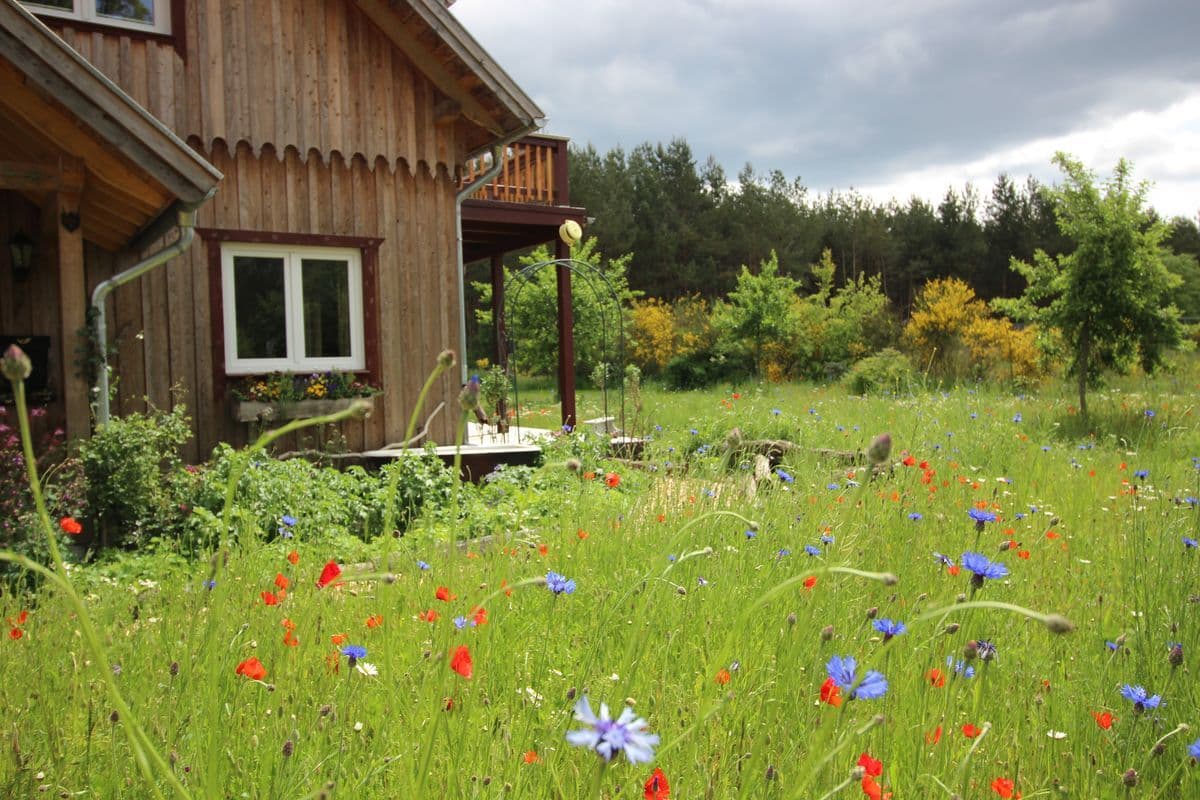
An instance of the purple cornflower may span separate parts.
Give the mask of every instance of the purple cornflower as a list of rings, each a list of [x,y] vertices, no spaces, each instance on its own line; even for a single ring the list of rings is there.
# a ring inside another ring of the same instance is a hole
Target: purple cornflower
[[[834,655],[826,665],[828,677],[851,699],[877,699],[885,695],[888,687],[887,679],[879,672],[874,670],[867,671],[860,683],[856,681],[857,661],[851,656],[840,656]]]
[[[1185,546],[1185,549],[1193,549],[1197,548],[1199,544],[1196,539],[1187,536],[1183,536],[1182,541]]]
[[[747,529],[745,532],[746,539],[754,539],[757,535],[755,531],[751,529]]]
[[[979,657],[982,661],[987,662],[993,660],[997,654],[997,648],[990,640],[981,639],[976,641],[976,649]]]
[[[981,587],[986,579],[999,579],[1009,574],[1005,564],[991,561],[981,554],[973,552],[964,552],[961,559],[962,566],[972,572],[972,584],[977,587]]]
[[[546,584],[548,589],[556,595],[563,594],[571,594],[575,591],[576,585],[575,581],[553,571],[549,571],[546,576]]]
[[[345,645],[340,652],[348,658],[350,667],[354,667],[359,659],[365,658],[367,654],[366,648],[360,645]]]
[[[828,534],[821,534],[820,541],[824,544],[828,545],[834,543],[835,539],[832,535]]]
[[[785,548],[781,548],[777,553],[777,560],[781,559],[790,555],[791,551]]]
[[[961,676],[965,679],[972,679],[975,675],[975,669],[971,666],[962,660],[956,660],[951,656],[947,656],[946,661],[947,666],[957,675]]]
[[[1200,739],[1198,739],[1188,746],[1188,755],[1195,761],[1200,761]]]
[[[1134,472],[1135,477],[1141,479],[1146,479],[1149,475],[1149,471],[1145,469],[1141,469]]]
[[[820,549],[815,546],[810,544],[811,545],[805,545],[804,549],[806,554],[813,557],[819,556],[821,553]]]
[[[1148,696],[1146,689],[1140,685],[1134,685],[1126,684],[1121,687],[1120,691],[1123,696],[1134,704],[1134,709],[1135,713],[1142,713],[1144,710],[1157,708],[1162,702],[1160,695]]]
[[[619,753],[623,753],[627,761],[633,764],[652,762],[654,755],[653,749],[659,742],[660,736],[647,732],[648,723],[635,715],[634,710],[626,706],[617,719],[611,719],[607,704],[601,703],[599,717],[594,713],[586,695],[580,698],[575,707],[575,720],[588,726],[581,730],[569,731],[565,736],[570,744],[595,750],[606,762],[610,761]]]
[[[908,515],[908,519],[912,521],[919,521],[923,519],[923,515],[921,513],[913,511]]]
[[[422,560],[417,560],[417,565],[421,570],[426,571],[430,569],[430,565],[426,562]]]
[[[461,630],[468,626],[471,622],[464,616],[459,615],[461,616],[457,616],[453,619],[453,623],[457,629]]]
[[[875,630],[883,634],[884,643],[896,636],[905,633],[906,627],[904,623],[899,621],[894,621],[888,618],[882,618],[871,621]]]
[[[794,482],[794,478],[795,477],[781,468],[776,468],[775,472],[782,482],[790,484]]]

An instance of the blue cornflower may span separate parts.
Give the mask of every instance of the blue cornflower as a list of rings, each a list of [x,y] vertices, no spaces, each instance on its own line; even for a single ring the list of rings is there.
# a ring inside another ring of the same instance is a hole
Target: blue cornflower
[[[697,429],[691,428],[693,429],[689,429],[689,433],[694,436],[698,435],[699,431]]]
[[[835,483],[831,483],[827,485],[827,489],[830,490],[837,490],[841,487],[836,482]]]
[[[1155,412],[1149,408],[1144,411],[1144,416],[1151,419],[1155,417]]]
[[[962,660],[956,660],[951,656],[947,656],[946,661],[947,666],[957,675],[961,676],[965,679],[972,679],[975,675],[975,669],[971,666]]]
[[[984,639],[976,640],[976,651],[980,659],[985,662],[989,662],[995,658],[998,652],[996,646],[991,641]]]
[[[973,420],[977,419],[978,415],[976,412],[972,412],[969,416],[969,418]]]
[[[1141,469],[1134,472],[1135,477],[1140,479],[1144,479],[1148,478],[1149,471],[1145,469]]]
[[[628,761],[634,764],[652,762],[654,755],[653,748],[659,743],[660,737],[647,731],[648,723],[635,715],[634,710],[626,706],[617,719],[610,719],[608,705],[601,703],[599,717],[594,713],[585,694],[576,704],[574,718],[588,727],[581,730],[569,731],[565,736],[570,744],[595,750],[606,762],[610,761],[619,753],[623,753]]]
[[[828,545],[834,543],[835,539],[832,535],[828,534],[821,534],[820,541],[824,544]]]
[[[887,679],[879,672],[874,670],[867,671],[861,682],[856,681],[857,661],[851,656],[840,656],[834,655],[826,665],[828,677],[851,699],[877,699],[885,695],[888,687]]]
[[[896,636],[905,633],[906,627],[904,623],[886,618],[880,618],[872,621],[873,628],[882,634],[885,642]]]
[[[215,579],[209,579],[204,582],[204,587],[210,591],[216,588],[216,583]]]
[[[563,424],[561,429],[564,434],[569,434],[573,432],[573,426],[569,424]]]
[[[1200,739],[1198,739],[1188,746],[1188,755],[1194,760],[1200,761]]]
[[[923,515],[921,513],[913,511],[908,515],[908,519],[912,521],[919,521],[923,519]]]
[[[1111,651],[1117,651],[1120,646],[1117,642],[1113,641],[1106,640],[1105,644],[1107,648]]]
[[[1012,421],[1015,423],[1022,423],[1022,415],[1019,411],[1013,416]]]
[[[822,553],[819,548],[815,546],[810,544],[811,545],[805,545],[804,549],[806,554],[813,557],[818,556]]]
[[[557,595],[562,594],[571,594],[575,591],[576,585],[575,581],[553,571],[549,571],[546,576],[546,584],[548,589]]]
[[[290,515],[286,514],[282,516],[281,521],[283,524],[289,527],[295,526],[297,523],[297,519]]]
[[[676,556],[673,554],[668,554],[667,558],[668,562],[672,563],[676,561]]]
[[[756,532],[752,529],[748,529],[744,532],[747,539],[752,539],[756,538]]]
[[[709,585],[709,581],[702,576],[697,576],[697,586],[702,587]]]
[[[961,565],[973,573],[972,582],[977,587],[982,586],[985,579],[999,579],[1009,574],[1005,564],[991,561],[981,554],[973,552],[964,552],[961,559]]]
[[[457,616],[453,619],[453,623],[457,629],[462,630],[470,624],[469,620],[465,616]]]
[[[1147,709],[1153,709],[1158,707],[1162,701],[1160,695],[1148,696],[1146,689],[1140,685],[1134,685],[1126,684],[1121,687],[1120,691],[1123,696],[1134,704],[1134,709],[1135,713],[1140,713]]]
[[[354,667],[359,659],[365,658],[367,654],[366,648],[360,645],[347,645],[341,649],[341,653],[348,658],[350,667]]]
[[[417,564],[420,569],[424,571],[431,569],[430,565],[426,562],[418,559]]]
[[[988,510],[976,508],[971,508],[968,512],[969,516],[975,522],[977,530],[983,531],[985,523],[996,521],[996,514]]]
[[[933,553],[933,557],[940,562],[942,566],[951,567],[955,566],[954,560],[945,555],[935,551]]]
[[[1182,541],[1185,546],[1185,549],[1192,549],[1197,548],[1199,544],[1196,539],[1186,536],[1182,536]]]
[[[790,555],[791,551],[785,548],[781,548],[777,553],[777,559],[781,559]]]
[[[663,428],[661,424],[655,424],[654,428],[656,432],[660,432],[664,429]]]
[[[781,481],[790,484],[794,482],[794,476],[787,472],[781,468],[776,468],[775,472]]]
[[[807,412],[811,415],[815,415],[817,412],[815,408],[810,408]]]
[[[777,408],[772,408],[771,411],[772,415],[777,416],[781,415],[781,410]]]
[[[1196,496],[1190,496],[1185,497],[1184,502],[1190,506],[1193,507],[1200,505],[1200,498],[1194,497]]]

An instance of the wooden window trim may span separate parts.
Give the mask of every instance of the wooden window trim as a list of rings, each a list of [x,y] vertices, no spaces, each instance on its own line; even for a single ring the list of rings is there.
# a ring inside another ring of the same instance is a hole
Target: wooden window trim
[[[57,33],[63,28],[68,27],[82,32],[121,36],[136,40],[155,42],[163,44],[171,44],[180,58],[186,61],[186,4],[187,0],[169,0],[170,33],[120,25],[96,22],[73,17],[50,13],[46,13],[45,9],[22,3],[24,8]]]
[[[210,310],[210,334],[213,356],[212,365],[214,398],[219,401],[225,397],[230,379],[225,369],[224,302],[223,298],[221,244],[226,242],[241,244],[269,244],[294,247],[335,247],[359,249],[361,258],[363,331],[365,354],[365,369],[353,373],[374,386],[382,386],[378,291],[378,252],[383,238],[225,229],[196,228],[196,232],[206,247]]]

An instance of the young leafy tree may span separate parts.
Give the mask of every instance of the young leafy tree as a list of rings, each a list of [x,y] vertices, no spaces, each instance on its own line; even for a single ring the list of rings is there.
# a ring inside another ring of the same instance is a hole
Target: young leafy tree
[[[1014,259],[1011,264],[1029,283],[1021,298],[994,301],[997,308],[1021,321],[1035,321],[1059,331],[1071,357],[1068,373],[1077,377],[1081,413],[1087,415],[1086,392],[1106,370],[1125,371],[1136,360],[1147,373],[1161,365],[1163,352],[1180,342],[1182,330],[1177,309],[1169,301],[1168,292],[1180,282],[1163,264],[1161,243],[1167,228],[1144,209],[1148,183],[1133,184],[1129,162],[1119,160],[1111,179],[1098,188],[1094,174],[1062,151],[1053,158],[1066,177],[1062,185],[1049,191],[1061,233],[1078,244],[1072,253],[1053,257],[1037,249],[1032,264]]]

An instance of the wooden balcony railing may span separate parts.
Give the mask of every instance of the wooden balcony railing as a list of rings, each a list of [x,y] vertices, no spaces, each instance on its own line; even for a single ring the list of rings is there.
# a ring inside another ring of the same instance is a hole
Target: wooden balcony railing
[[[507,147],[503,166],[497,177],[474,194],[472,198],[504,202],[567,206],[569,202],[567,157],[568,140],[564,138],[536,135],[520,139]],[[463,187],[475,181],[492,166],[492,154],[488,153],[468,162],[462,181]]]

